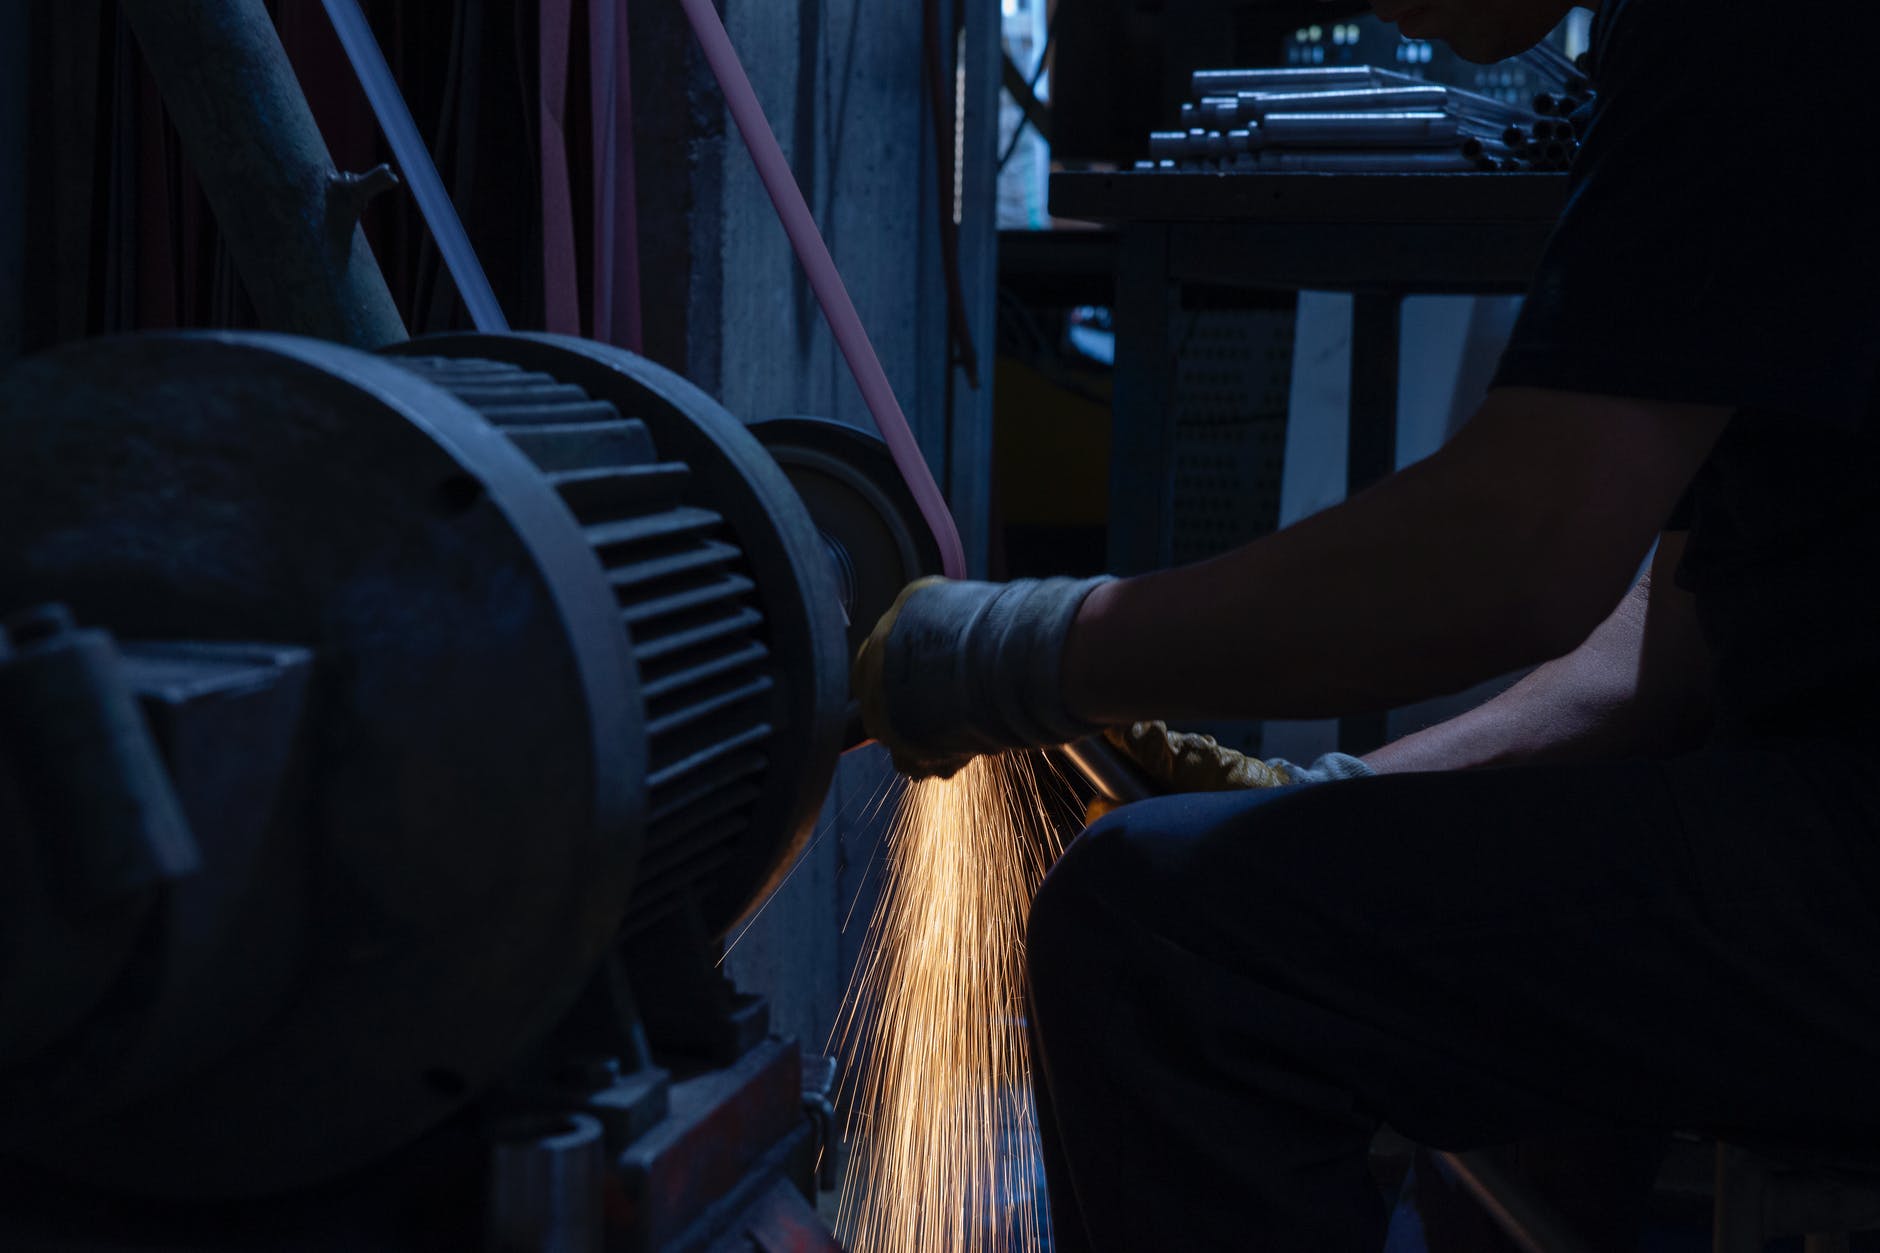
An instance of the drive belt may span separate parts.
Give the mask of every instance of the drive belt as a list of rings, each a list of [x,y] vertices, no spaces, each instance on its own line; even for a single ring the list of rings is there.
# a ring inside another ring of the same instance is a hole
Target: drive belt
[[[478,333],[507,333],[510,328],[381,49],[356,0],[323,0],[324,7],[427,225]]]

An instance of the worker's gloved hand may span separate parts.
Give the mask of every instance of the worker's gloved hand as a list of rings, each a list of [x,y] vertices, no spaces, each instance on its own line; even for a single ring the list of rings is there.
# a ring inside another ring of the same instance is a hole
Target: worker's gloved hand
[[[1213,736],[1172,731],[1163,722],[1155,721],[1108,729],[1104,737],[1129,757],[1150,779],[1171,793],[1228,791],[1303,785],[1369,776],[1376,773],[1360,759],[1343,754],[1327,754],[1307,768],[1280,759],[1258,760],[1221,745]],[[1117,806],[1099,797],[1088,810],[1087,821],[1094,821]]]
[[[881,619],[855,658],[851,687],[860,700],[866,731],[890,750],[897,768],[913,777],[950,776],[975,756],[1021,747],[1055,746],[1092,734],[1098,728],[1071,714],[1064,704],[1061,673],[1064,643],[1082,601],[1106,579],[1055,579],[998,584],[926,578],[909,586]]]

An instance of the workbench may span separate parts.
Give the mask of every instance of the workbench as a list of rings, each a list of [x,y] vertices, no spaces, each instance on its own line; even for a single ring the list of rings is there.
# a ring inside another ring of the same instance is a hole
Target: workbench
[[[1108,558],[1113,572],[1136,573],[1170,565],[1173,515],[1173,431],[1171,397],[1177,356],[1172,333],[1187,291],[1330,291],[1354,295],[1346,490],[1352,494],[1395,469],[1401,309],[1405,296],[1428,294],[1515,294],[1525,291],[1568,194],[1565,174],[1378,174],[1133,171],[1058,173],[1050,181],[1050,209],[1055,217],[1114,225],[1117,233],[1113,310],[1116,339]],[[1347,751],[1365,751],[1384,741],[1385,714],[1344,719],[1340,739]]]

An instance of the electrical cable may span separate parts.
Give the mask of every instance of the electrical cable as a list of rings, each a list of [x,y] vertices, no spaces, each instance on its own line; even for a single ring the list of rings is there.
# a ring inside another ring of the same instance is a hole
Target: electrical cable
[[[711,0],[679,0],[742,137],[867,406],[941,551],[943,573],[954,579],[966,577],[965,555],[959,532],[838,271],[744,69]]]

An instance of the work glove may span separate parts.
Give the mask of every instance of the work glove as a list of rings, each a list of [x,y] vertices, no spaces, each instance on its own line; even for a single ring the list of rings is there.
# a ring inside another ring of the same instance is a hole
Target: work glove
[[[909,586],[880,620],[855,659],[851,677],[868,733],[890,750],[896,768],[914,778],[951,776],[974,757],[1015,748],[1057,746],[1092,734],[1099,728],[1069,713],[1061,693],[1064,642],[1083,600],[1106,579],[1053,578],[999,584],[926,578]]]
[[[1302,767],[1280,758],[1262,761],[1223,746],[1213,736],[1172,731],[1161,721],[1109,728],[1104,737],[1137,765],[1154,783],[1170,793],[1215,792],[1305,785],[1373,775],[1375,771],[1356,757],[1338,753],[1324,755],[1310,766]],[[1118,806],[1100,796],[1087,809],[1087,822],[1093,822]]]

